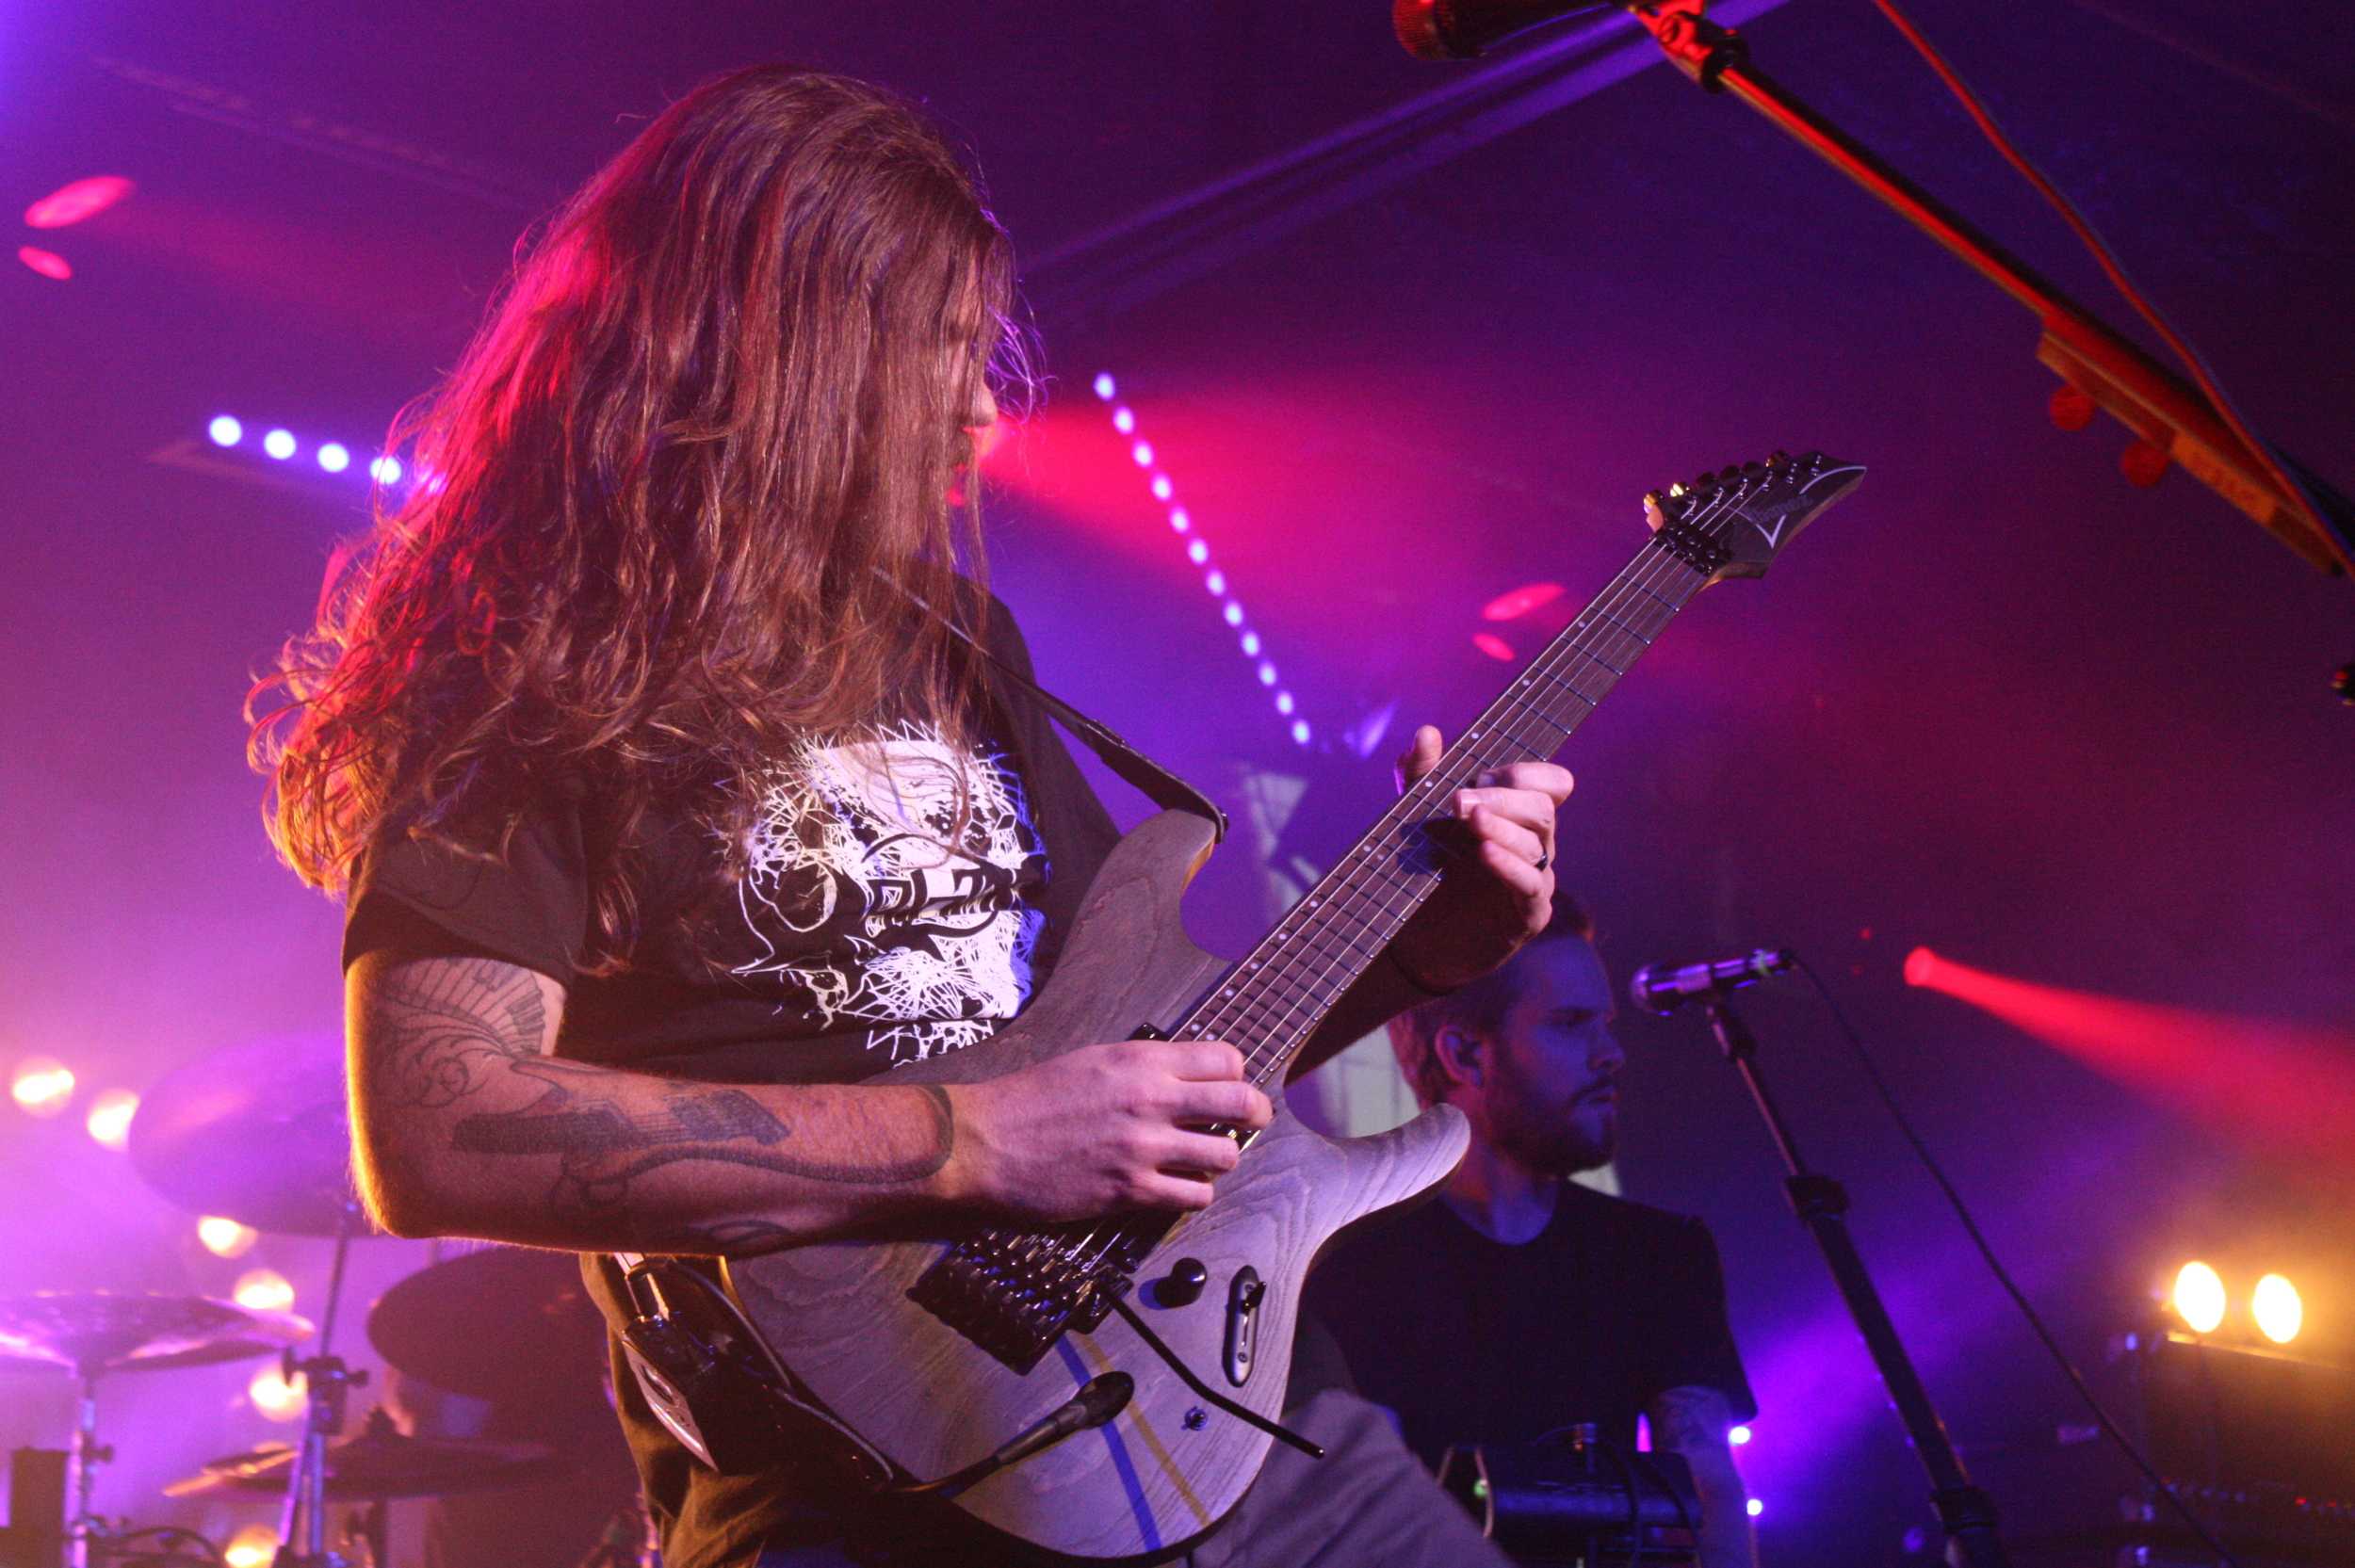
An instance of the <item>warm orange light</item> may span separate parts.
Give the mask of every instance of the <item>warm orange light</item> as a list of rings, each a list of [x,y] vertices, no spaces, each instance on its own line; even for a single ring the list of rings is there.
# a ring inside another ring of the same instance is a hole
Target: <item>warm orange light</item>
[[[2214,1332],[2222,1322],[2228,1310],[2225,1285],[2217,1271],[2203,1261],[2185,1262],[2176,1276],[2171,1296],[2171,1305],[2185,1324],[2197,1334],[2206,1334]]]
[[[120,1152],[126,1147],[129,1127],[139,1102],[138,1094],[122,1090],[109,1090],[97,1096],[87,1115],[85,1123],[89,1136],[103,1146]]]
[[[61,1113],[68,1107],[76,1081],[73,1073],[62,1063],[49,1058],[33,1058],[21,1062],[12,1077],[11,1091],[15,1103],[27,1113],[39,1117],[51,1117]]]
[[[291,1308],[295,1299],[294,1287],[283,1275],[272,1269],[257,1268],[238,1278],[233,1292],[233,1300],[240,1306],[258,1312],[282,1312]]]
[[[226,1217],[207,1216],[199,1220],[197,1228],[199,1239],[208,1252],[224,1258],[236,1258],[250,1251],[258,1239],[257,1232],[236,1220]]]
[[[2275,1344],[2287,1344],[2295,1339],[2302,1327],[2303,1314],[2302,1300],[2293,1284],[2283,1275],[2268,1273],[2259,1280],[2252,1296],[2252,1314],[2261,1333]]]
[[[254,1409],[272,1422],[286,1422],[300,1418],[307,1401],[306,1381],[299,1372],[290,1382],[283,1377],[278,1366],[272,1364],[257,1371],[249,1382],[248,1395]]]
[[[224,1548],[223,1556],[230,1568],[264,1568],[275,1556],[279,1543],[275,1529],[268,1524],[255,1523],[245,1526],[236,1532]]]

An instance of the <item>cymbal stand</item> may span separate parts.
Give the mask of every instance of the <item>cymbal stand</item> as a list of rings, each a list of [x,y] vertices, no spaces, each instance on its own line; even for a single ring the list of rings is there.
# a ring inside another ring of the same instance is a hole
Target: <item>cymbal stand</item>
[[[1722,1051],[1744,1079],[1789,1173],[1784,1187],[1796,1215],[1813,1235],[1932,1485],[1931,1498],[1950,1541],[1967,1568],[2008,1568],[1996,1528],[1996,1511],[1988,1494],[1973,1483],[1903,1344],[1843,1220],[1850,1200],[1842,1184],[1809,1168],[1757,1068],[1757,1040],[1724,994],[1705,996],[1702,1003]]]
[[[97,1466],[113,1461],[112,1447],[97,1441],[96,1388],[99,1373],[86,1366],[76,1366],[75,1373],[79,1384],[74,1423],[68,1448],[66,1481],[67,1522],[65,1568],[90,1568],[93,1541],[106,1532],[105,1521],[91,1511],[93,1473]]]
[[[282,1375],[289,1382],[300,1374],[306,1383],[307,1406],[298,1456],[290,1473],[280,1522],[279,1543],[270,1568],[351,1568],[346,1557],[327,1549],[325,1518],[328,1444],[342,1431],[349,1388],[365,1384],[367,1373],[351,1371],[332,1350],[357,1204],[348,1200],[339,1220],[327,1301],[321,1318],[316,1353],[298,1362],[290,1349],[282,1359]]]

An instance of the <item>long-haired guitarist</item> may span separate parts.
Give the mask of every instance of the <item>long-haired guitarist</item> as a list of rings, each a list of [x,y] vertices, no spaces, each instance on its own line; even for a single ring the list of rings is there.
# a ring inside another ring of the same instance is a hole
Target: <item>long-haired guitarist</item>
[[[1114,831],[1034,700],[971,653],[960,631],[1016,671],[1029,662],[1009,617],[987,597],[973,485],[956,482],[1011,376],[1011,251],[961,158],[903,100],[836,76],[757,67],[706,84],[663,112],[549,220],[453,372],[404,422],[414,488],[384,500],[376,527],[331,574],[317,622],[256,695],[256,757],[273,782],[267,816],[278,849],[309,882],[348,896],[345,952],[355,1162],[371,1214],[398,1236],[463,1235],[574,1251],[746,1254],[889,1223],[994,1216],[1057,1221],[1130,1207],[1201,1208],[1237,1148],[1199,1124],[1265,1125],[1272,1110],[1226,1043],[1110,1042],[970,1086],[892,1084],[890,1067],[985,1043],[1037,991]],[[1562,769],[1532,760],[1456,797],[1467,846],[1437,897],[1331,1014],[1317,1044],[1329,1049],[1498,965],[1545,922]],[[755,1562],[767,1543],[837,1537],[826,1498],[702,1471],[637,1408],[625,1413],[673,1568]],[[1440,737],[1421,730],[1407,770],[1428,769]]]

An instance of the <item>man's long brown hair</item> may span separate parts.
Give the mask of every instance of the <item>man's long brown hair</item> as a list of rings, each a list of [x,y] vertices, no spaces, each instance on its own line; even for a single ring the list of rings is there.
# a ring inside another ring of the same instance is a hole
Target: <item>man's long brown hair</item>
[[[662,113],[550,220],[447,380],[402,414],[394,436],[415,485],[331,566],[314,629],[291,641],[249,701],[254,765],[270,778],[264,814],[279,853],[310,883],[340,892],[364,849],[391,833],[436,839],[466,854],[498,854],[540,793],[587,789],[593,918],[583,966],[617,964],[636,935],[643,875],[632,850],[652,807],[676,811],[738,846],[758,779],[798,736],[850,735],[888,709],[913,709],[966,738],[975,679],[938,619],[915,612],[910,596],[975,624],[987,600],[971,483],[950,499],[970,409],[1003,348],[1013,283],[1011,253],[966,167],[923,115],[864,83],[782,67],[757,67],[707,82]]]

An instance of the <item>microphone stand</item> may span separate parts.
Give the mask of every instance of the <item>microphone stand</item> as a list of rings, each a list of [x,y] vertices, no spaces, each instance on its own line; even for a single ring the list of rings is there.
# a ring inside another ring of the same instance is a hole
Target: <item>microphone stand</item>
[[[1996,1529],[1996,1511],[1989,1495],[1971,1481],[1898,1335],[1843,1220],[1850,1200],[1841,1182],[1809,1169],[1760,1073],[1756,1059],[1757,1041],[1723,993],[1706,995],[1701,1000],[1723,1053],[1740,1074],[1768,1128],[1788,1172],[1785,1188],[1796,1215],[1814,1237],[1930,1480],[1931,1498],[1950,1542],[1958,1546],[1967,1568],[2008,1568]]]
[[[2310,563],[2334,575],[2355,571],[2355,504],[2285,454],[2253,452],[2219,416],[2203,393],[2159,364],[1884,160],[1749,64],[1744,39],[1701,15],[1705,0],[1620,0],[1650,32],[1669,58],[1702,88],[1739,99],[2000,287],[2038,317],[2043,331],[2037,356],[2066,383],[2054,395],[2053,416],[2066,428],[2081,428],[2099,405],[2127,427],[2162,464],[2169,459],[2264,526]],[[2313,502],[2283,487],[2291,470]]]

